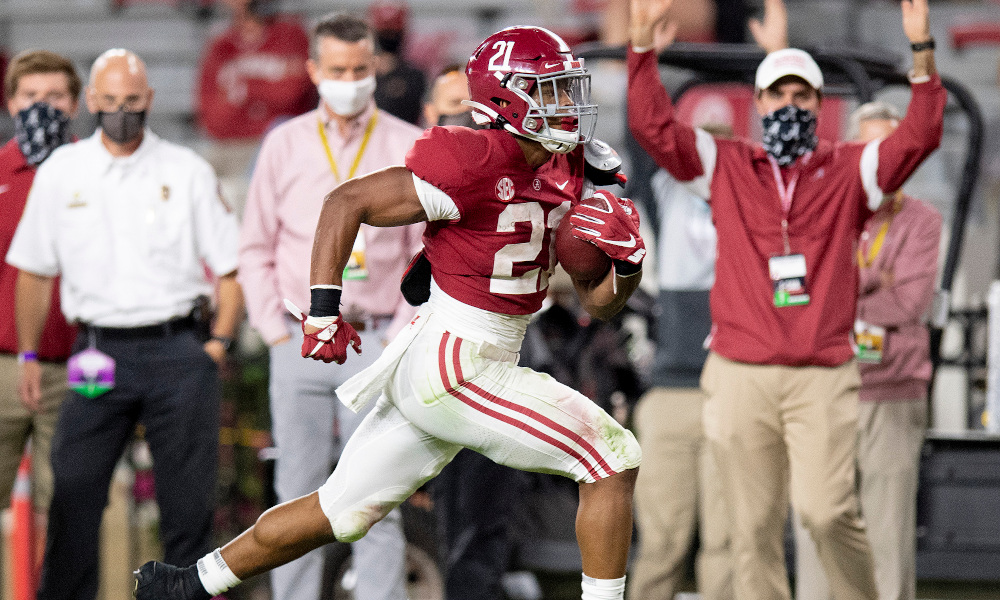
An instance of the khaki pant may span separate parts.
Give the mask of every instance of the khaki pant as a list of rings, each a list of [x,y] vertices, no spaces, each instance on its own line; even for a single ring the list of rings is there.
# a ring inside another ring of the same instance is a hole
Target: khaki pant
[[[41,410],[37,413],[31,413],[21,404],[17,392],[18,374],[16,355],[0,354],[0,509],[9,506],[11,490],[28,438],[32,439],[32,500],[37,513],[46,513],[52,497],[52,472],[50,460],[51,441],[56,426],[60,406],[66,394],[67,378],[65,364],[42,362],[42,387]]]
[[[635,425],[643,456],[635,489],[636,520],[639,534],[639,554],[629,579],[629,597],[638,600],[673,600],[685,574],[685,560],[698,530],[700,546],[696,560],[696,578],[701,597],[707,600],[729,600],[733,598],[728,516],[717,474],[702,427],[702,413],[705,397],[701,390],[684,388],[652,388],[640,401],[635,412]]]
[[[727,360],[712,352],[706,363],[701,383],[708,396],[704,414],[705,430],[720,472],[720,479],[733,521],[732,542],[735,564],[734,593],[741,600],[788,600],[790,593],[784,561],[783,534],[788,512],[789,497],[816,543],[819,555],[836,600],[877,600],[871,552],[860,516],[855,480],[859,374],[854,360],[834,368],[744,364]]]
[[[861,506],[873,552],[876,578],[880,600],[914,600],[915,593],[916,502],[920,454],[927,423],[927,402],[923,399],[883,402],[864,402],[860,403],[858,468]],[[831,598],[829,586],[821,568],[814,544],[796,518],[796,600],[826,600]]]

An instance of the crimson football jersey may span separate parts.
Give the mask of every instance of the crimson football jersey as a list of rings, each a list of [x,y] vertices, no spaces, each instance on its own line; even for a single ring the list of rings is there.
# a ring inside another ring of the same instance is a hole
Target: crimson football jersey
[[[517,315],[530,314],[540,309],[556,262],[553,238],[560,221],[572,203],[580,198],[583,186],[584,159],[582,146],[567,154],[553,154],[550,160],[536,169],[529,166],[513,134],[500,130],[475,130],[458,127],[435,127],[428,130],[416,142],[406,157],[406,166],[413,174],[448,194],[458,207],[461,217],[454,221],[433,221],[428,224],[423,237],[426,255],[431,264],[433,278],[442,290],[456,299],[484,310]]]

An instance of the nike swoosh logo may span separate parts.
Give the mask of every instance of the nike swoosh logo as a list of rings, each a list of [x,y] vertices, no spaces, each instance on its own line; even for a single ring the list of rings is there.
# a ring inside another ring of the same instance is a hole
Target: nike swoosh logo
[[[607,239],[598,238],[603,242],[609,244],[626,248],[636,247],[636,240],[634,235],[630,234],[630,239],[627,241],[605,240]]]
[[[556,187],[561,191],[563,191],[568,184],[569,183],[569,179],[561,184],[556,184]]]
[[[561,65],[563,63],[556,62],[554,63],[546,63],[544,66],[545,69],[549,69],[553,67]]]

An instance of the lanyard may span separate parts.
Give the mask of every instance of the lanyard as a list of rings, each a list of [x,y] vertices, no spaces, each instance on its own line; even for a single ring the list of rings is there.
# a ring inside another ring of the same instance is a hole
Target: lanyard
[[[800,169],[796,169],[789,182],[788,186],[786,187],[777,162],[770,154],[768,157],[776,183],[782,209],[782,235],[784,248],[784,252],[786,256],[791,254],[790,243],[788,233],[788,217],[790,210],[794,193],[800,174]],[[803,157],[803,164],[810,158],[811,152]]]
[[[348,173],[347,179],[353,178],[356,172],[375,126],[377,118],[377,110],[372,115],[367,124],[358,152]],[[318,126],[318,130],[332,171],[338,184],[342,182],[336,162],[332,154],[325,131],[323,122],[319,119]]]
[[[863,252],[861,247],[858,248],[858,263],[861,268],[865,268],[869,267],[873,264],[883,245],[893,218],[901,210],[902,202],[902,190],[897,190],[894,200],[892,209],[888,217],[882,224],[877,235],[868,248],[867,255]],[[868,236],[868,231],[864,231],[862,238],[864,241]]]

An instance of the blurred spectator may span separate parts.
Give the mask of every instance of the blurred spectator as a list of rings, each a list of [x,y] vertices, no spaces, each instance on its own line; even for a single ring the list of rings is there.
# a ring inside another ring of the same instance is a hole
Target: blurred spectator
[[[325,482],[344,445],[369,411],[356,413],[339,402],[334,392],[339,385],[374,362],[389,339],[412,317],[413,311],[402,298],[398,282],[410,258],[419,247],[423,226],[384,228],[361,226],[344,279],[344,315],[361,337],[366,352],[342,365],[331,365],[301,358],[302,329],[282,303],[286,297],[301,307],[309,306],[310,259],[317,225],[325,194],[346,180],[403,162],[406,152],[423,131],[376,108],[372,95],[374,87],[374,38],[368,23],[352,15],[327,15],[313,28],[313,57],[307,63],[310,76],[322,99],[318,108],[279,125],[265,138],[251,183],[241,239],[240,276],[245,289],[250,321],[270,347],[270,403],[274,441],[279,453],[275,467],[275,489],[279,503],[313,492]],[[397,508],[352,546],[357,583],[353,594],[360,600],[405,600],[404,559],[405,542]],[[271,580],[274,600],[319,600],[324,552],[318,549],[272,571]]]
[[[409,18],[409,9],[407,3],[378,0],[369,6],[369,19],[375,33],[377,43],[376,62],[376,81],[375,100],[378,107],[409,123],[417,124],[421,116],[423,99],[426,87],[426,79],[424,73],[405,60],[402,51],[407,33]],[[428,121],[427,125],[435,124]]]
[[[52,474],[49,452],[60,406],[66,392],[66,362],[75,339],[75,329],[67,324],[61,312],[58,289],[54,286],[40,343],[35,354],[19,354],[15,318],[15,290],[19,270],[0,261],[0,304],[3,308],[0,324],[0,508],[9,507],[11,490],[27,440],[31,439],[32,463],[32,499],[35,512],[36,548],[44,548],[47,512],[52,495]],[[37,168],[55,148],[69,141],[68,124],[77,114],[82,83],[71,60],[52,52],[35,50],[23,52],[13,58],[4,80],[4,89],[8,111],[14,120],[16,136],[0,150],[0,256],[6,255],[23,211]],[[20,363],[34,363],[41,372],[41,394],[38,400],[23,404],[18,399],[19,368]]]
[[[469,98],[468,80],[461,65],[454,64],[445,67],[433,84],[430,91],[428,100],[424,106],[424,121],[429,126],[445,126],[450,125],[457,126],[476,127],[470,108],[461,103]]]
[[[860,269],[858,310],[855,328],[858,358],[861,375],[858,456],[859,490],[862,510],[873,551],[876,579],[880,600],[913,600],[915,596],[916,505],[920,455],[927,422],[927,398],[931,369],[929,334],[925,320],[932,303],[937,272],[942,218],[935,208],[898,190],[885,195],[880,207],[868,220],[861,235],[857,256]],[[800,600],[826,600],[832,597],[811,539],[800,525],[796,529],[797,562],[796,597]],[[879,101],[860,106],[851,117],[856,140],[866,143],[889,136],[897,127],[902,117],[894,106]]]
[[[735,595],[744,600],[779,600],[791,597],[784,561],[783,537],[789,497],[815,540],[834,594],[839,598],[878,598],[871,551],[862,522],[855,481],[859,372],[849,340],[855,318],[858,275],[855,260],[856,241],[865,220],[882,202],[884,192],[896,190],[940,142],[946,94],[935,69],[927,0],[901,2],[901,25],[912,49],[911,103],[897,131],[879,143],[836,143],[818,139],[816,115],[822,100],[823,75],[813,59],[802,50],[784,49],[769,53],[756,69],[755,108],[762,121],[763,143],[718,139],[680,123],[660,80],[654,47],[654,32],[666,24],[670,0],[632,0],[632,37],[627,59],[629,72],[628,111],[630,130],[655,161],[710,202],[718,235],[716,281],[711,293],[712,337],[701,383],[708,396],[703,418],[731,518]]]
[[[224,32],[210,40],[203,52],[200,68],[196,114],[199,127],[210,139],[205,154],[217,172],[226,194],[236,205],[238,212],[242,212],[250,167],[262,136],[276,120],[301,114],[315,107],[317,95],[304,66],[309,56],[308,35],[297,20],[278,14],[278,0],[222,0],[231,12],[231,22]]]
[[[704,342],[710,334],[709,293],[715,278],[716,236],[708,204],[660,168],[652,178],[652,197],[646,214],[656,215],[656,244],[659,291],[656,304],[656,345],[651,388],[640,400],[634,418],[634,427],[643,451],[644,463],[637,479],[635,501],[640,553],[634,565],[629,595],[632,599],[673,598],[684,579],[688,556],[697,537],[696,580],[701,597],[710,600],[727,600],[733,598],[728,514],[722,494],[721,484],[702,426],[702,410],[706,398],[698,384],[708,352]],[[720,138],[732,138],[731,127],[706,125],[702,129]]]
[[[99,530],[113,470],[138,423],[142,424],[152,453],[162,539],[168,559],[189,564],[211,547],[219,433],[219,365],[223,363],[242,309],[242,299],[236,279],[238,223],[219,195],[215,176],[208,164],[193,152],[161,139],[144,126],[153,98],[142,59],[125,50],[108,50],[94,62],[86,97],[88,109],[97,116],[101,128],[90,138],[58,148],[38,169],[24,213],[7,255],[7,262],[18,268],[16,316],[20,353],[37,353],[56,275],[60,275],[62,313],[80,326],[69,368],[72,389],[62,404],[51,453],[54,487],[39,600],[70,598],[93,600],[97,594]],[[199,297],[213,292],[206,278],[206,266],[218,279],[218,313],[210,334],[203,337],[197,312]],[[19,388],[23,403],[39,402],[43,375],[37,363],[25,361],[21,368]]]

